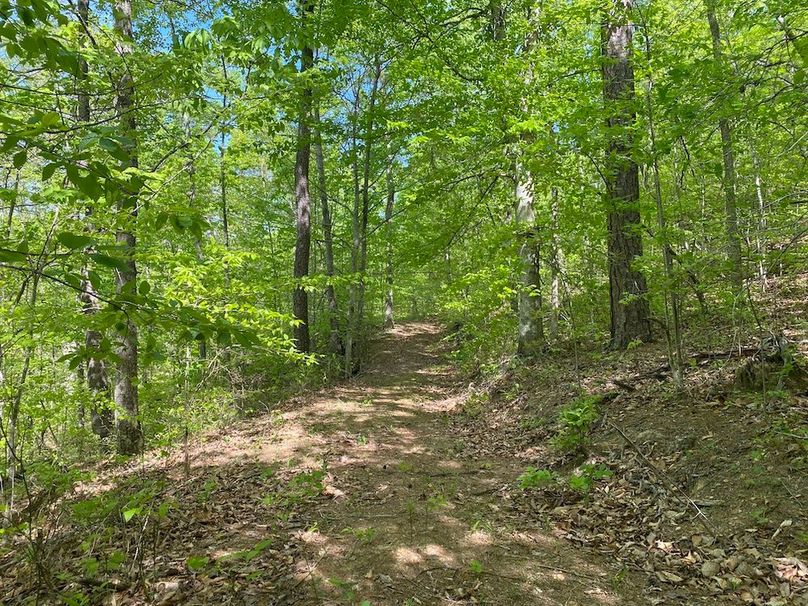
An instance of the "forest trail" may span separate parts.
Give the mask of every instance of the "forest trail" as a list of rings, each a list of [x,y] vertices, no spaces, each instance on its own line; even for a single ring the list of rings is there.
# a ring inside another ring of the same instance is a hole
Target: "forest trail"
[[[552,528],[509,511],[507,502],[496,494],[502,486],[512,485],[525,466],[515,459],[473,460],[455,454],[463,449],[451,425],[450,412],[461,402],[459,381],[445,360],[440,330],[428,323],[403,324],[373,343],[367,369],[354,380],[286,404],[283,413],[276,412],[203,443],[192,452],[193,475],[213,473],[211,515],[203,520],[209,527],[192,549],[225,559],[235,549],[250,549],[274,523],[265,519],[266,508],[223,503],[219,499],[255,499],[255,476],[292,473],[287,489],[264,501],[279,512],[293,512],[284,520],[287,568],[284,579],[262,589],[260,583],[246,584],[242,589],[261,603],[350,604],[637,604],[625,593],[639,590],[630,583],[613,583],[626,575],[617,564],[554,536]]]

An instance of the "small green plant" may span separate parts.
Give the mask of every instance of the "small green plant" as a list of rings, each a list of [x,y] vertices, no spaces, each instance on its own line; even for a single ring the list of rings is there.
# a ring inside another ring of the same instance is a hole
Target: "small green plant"
[[[426,503],[426,507],[427,511],[434,511],[440,509],[448,504],[448,500],[445,495],[438,493],[427,498]]]
[[[617,592],[624,583],[627,577],[628,571],[627,567],[623,567],[623,568],[612,576],[610,580],[610,583],[614,591]]]
[[[359,543],[368,544],[372,542],[379,532],[374,527],[362,528],[357,528],[349,527],[344,529],[343,528],[343,533],[352,535]]]
[[[210,559],[206,556],[197,555],[193,555],[188,557],[186,561],[189,570],[194,573],[197,573],[205,569],[209,563]]]
[[[529,467],[518,477],[519,487],[525,490],[529,489],[544,488],[555,484],[557,480],[556,475],[552,471],[545,469],[538,469],[534,467]]]
[[[203,504],[208,502],[212,494],[218,486],[216,479],[212,477],[206,480],[203,486],[202,490],[197,497],[198,501]]]
[[[475,559],[470,562],[469,567],[472,572],[476,575],[480,575],[483,571],[482,563],[479,560]]]
[[[561,410],[558,416],[559,431],[552,439],[553,446],[566,452],[577,450],[586,444],[590,428],[598,418],[600,413],[598,405],[600,401],[599,396],[585,396],[578,399],[570,405]]]
[[[238,551],[219,558],[220,561],[236,560],[240,560],[248,563],[263,553],[272,543],[272,539],[265,539],[260,541],[251,549]]]
[[[346,602],[353,603],[356,598],[356,583],[344,580],[335,577],[329,579],[328,582],[340,591],[342,599]]]
[[[464,413],[471,418],[477,418],[481,416],[485,407],[490,402],[490,395],[486,392],[477,392],[470,395],[463,404],[462,408]]]
[[[757,524],[762,526],[769,525],[770,521],[767,515],[767,508],[758,508],[751,511],[750,514],[751,519]]]
[[[547,421],[545,418],[537,416],[530,416],[532,417],[523,418],[520,422],[520,428],[527,430],[539,429],[547,426]]]
[[[568,479],[568,484],[572,489],[582,493],[588,493],[591,489],[594,482],[600,479],[611,477],[612,473],[608,468],[601,464],[597,465],[591,464],[585,464],[578,468],[577,473],[573,473]]]

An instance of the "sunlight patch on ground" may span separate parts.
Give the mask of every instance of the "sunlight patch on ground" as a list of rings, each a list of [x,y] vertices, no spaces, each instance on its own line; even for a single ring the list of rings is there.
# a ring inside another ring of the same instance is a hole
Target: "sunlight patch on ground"
[[[407,567],[417,565],[423,561],[423,556],[414,549],[410,547],[399,547],[395,549],[394,556],[395,560],[399,566]]]

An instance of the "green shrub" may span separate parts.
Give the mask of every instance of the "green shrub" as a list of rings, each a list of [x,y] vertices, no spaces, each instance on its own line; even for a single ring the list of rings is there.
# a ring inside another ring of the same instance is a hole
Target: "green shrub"
[[[552,439],[553,446],[563,451],[574,451],[586,444],[591,427],[600,415],[599,404],[600,400],[599,396],[585,396],[578,399],[568,406],[561,410],[558,416],[559,431]]]
[[[538,469],[534,467],[529,467],[518,477],[519,486],[523,489],[543,488],[555,484],[557,481],[556,474],[549,470],[545,469]]]

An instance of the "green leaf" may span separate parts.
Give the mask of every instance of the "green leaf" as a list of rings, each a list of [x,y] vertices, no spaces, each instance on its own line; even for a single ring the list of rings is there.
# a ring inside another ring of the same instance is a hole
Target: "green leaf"
[[[61,232],[55,237],[61,244],[70,249],[82,249],[92,245],[96,242],[94,239],[88,236],[66,232]]]
[[[202,570],[207,566],[209,562],[209,558],[206,556],[200,556],[190,556],[187,560],[187,565],[190,571],[194,572],[198,572]]]
[[[114,257],[100,253],[95,253],[90,255],[91,259],[100,265],[123,271],[128,269],[127,261],[125,259]]]
[[[15,169],[20,169],[26,163],[27,159],[27,150],[23,149],[16,153],[13,157],[13,165]]]
[[[12,250],[4,249],[0,249],[0,262],[21,262],[26,260],[26,254],[21,252]]]
[[[42,180],[45,181],[49,180],[52,177],[56,170],[60,165],[57,163],[49,163],[43,167],[42,172]]]
[[[129,522],[134,516],[138,515],[141,511],[141,507],[136,507],[130,509],[124,510],[122,514],[125,522]]]

